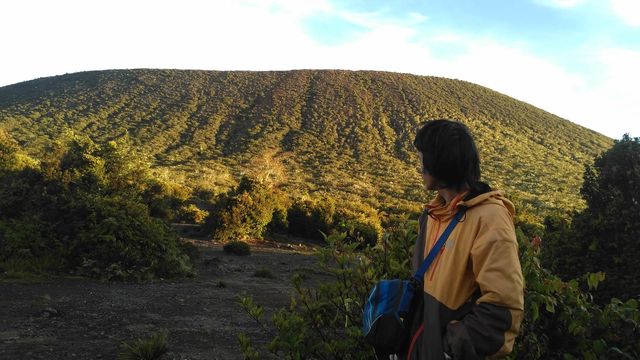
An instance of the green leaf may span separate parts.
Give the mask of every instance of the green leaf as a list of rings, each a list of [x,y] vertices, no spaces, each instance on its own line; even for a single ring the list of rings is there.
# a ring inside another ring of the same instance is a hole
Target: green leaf
[[[594,351],[597,355],[603,354],[607,349],[607,345],[606,343],[603,339],[599,339],[595,341],[594,341],[592,346]]]

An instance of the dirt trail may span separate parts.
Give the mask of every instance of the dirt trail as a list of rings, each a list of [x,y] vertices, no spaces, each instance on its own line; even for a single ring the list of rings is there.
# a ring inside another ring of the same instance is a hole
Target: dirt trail
[[[322,277],[315,269],[315,258],[306,251],[298,251],[293,247],[279,247],[263,244],[252,246],[252,255],[243,257],[224,254],[220,245],[201,247],[202,258],[197,262],[198,275],[194,278],[140,284],[124,283],[106,283],[89,280],[59,279],[33,284],[24,284],[13,282],[0,282],[0,359],[115,359],[122,341],[130,341],[163,330],[168,331],[168,349],[172,359],[242,359],[236,334],[241,331],[260,341],[265,341],[266,337],[252,320],[244,312],[237,303],[238,295],[245,294],[253,296],[256,302],[264,306],[268,315],[278,308],[288,305],[292,291],[291,278],[295,272],[301,271],[313,277]],[[255,270],[267,269],[274,275],[274,279],[254,277]]]

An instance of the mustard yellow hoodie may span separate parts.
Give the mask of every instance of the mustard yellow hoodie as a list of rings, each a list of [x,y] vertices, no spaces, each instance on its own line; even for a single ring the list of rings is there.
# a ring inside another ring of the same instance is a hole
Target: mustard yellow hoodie
[[[491,191],[462,202],[464,194],[447,205],[440,196],[427,206],[420,220],[420,228],[414,258],[414,269],[418,266],[459,209],[465,207],[467,211],[450,236],[424,277],[423,322],[411,342],[407,357],[411,359],[443,359],[446,353],[456,359],[477,359],[503,356],[511,352],[522,320],[524,304],[523,281],[513,221],[514,205],[499,191]]]

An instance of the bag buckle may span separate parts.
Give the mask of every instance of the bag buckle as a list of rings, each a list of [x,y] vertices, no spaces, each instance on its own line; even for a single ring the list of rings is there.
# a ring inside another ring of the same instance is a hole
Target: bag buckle
[[[410,278],[408,286],[411,287],[412,290],[415,290],[422,286],[422,281],[421,281],[414,276]]]

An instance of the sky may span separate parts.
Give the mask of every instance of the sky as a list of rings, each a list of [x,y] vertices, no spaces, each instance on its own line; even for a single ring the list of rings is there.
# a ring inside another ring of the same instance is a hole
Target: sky
[[[44,77],[91,70],[145,68],[217,70],[268,70],[323,69],[377,70],[446,77],[477,83],[538,107],[615,139],[625,134],[640,136],[640,28],[640,0],[245,0],[170,0],[102,0],[21,0],[0,2],[0,86]]]

